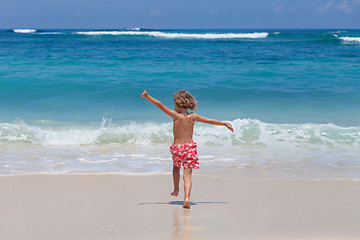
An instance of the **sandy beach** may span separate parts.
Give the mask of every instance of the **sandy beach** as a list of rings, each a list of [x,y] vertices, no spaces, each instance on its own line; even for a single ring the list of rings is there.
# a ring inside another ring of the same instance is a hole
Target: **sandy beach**
[[[181,209],[183,192],[176,198],[169,195],[172,189],[171,174],[157,175],[44,175],[0,176],[1,202],[0,239],[154,239],[360,239],[359,221],[360,217],[360,180],[306,180],[218,178],[194,175],[191,206],[190,210]]]

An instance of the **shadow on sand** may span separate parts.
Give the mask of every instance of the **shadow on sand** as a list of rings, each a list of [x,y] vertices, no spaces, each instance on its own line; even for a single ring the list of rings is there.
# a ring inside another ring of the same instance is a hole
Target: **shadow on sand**
[[[139,205],[183,205],[184,203],[184,201],[171,201],[167,202],[157,202],[143,203],[139,203]],[[191,202],[190,200],[190,205],[194,205],[209,204],[228,204],[228,202]]]

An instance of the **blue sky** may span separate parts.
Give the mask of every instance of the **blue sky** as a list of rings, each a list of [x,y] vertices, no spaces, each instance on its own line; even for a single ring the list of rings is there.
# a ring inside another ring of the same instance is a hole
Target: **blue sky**
[[[360,0],[130,0],[126,1],[120,0],[1,0],[0,7],[0,28],[91,28],[114,28],[133,27],[156,28],[337,28],[360,28]]]

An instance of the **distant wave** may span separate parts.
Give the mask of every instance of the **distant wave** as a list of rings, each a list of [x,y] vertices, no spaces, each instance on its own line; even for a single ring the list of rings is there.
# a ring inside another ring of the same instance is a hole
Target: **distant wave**
[[[246,38],[266,38],[269,34],[265,32],[245,33],[191,33],[171,33],[156,31],[88,31],[86,32],[75,32],[75,34],[86,35],[128,35],[147,36],[176,39],[177,38],[200,39],[225,39]]]
[[[56,35],[63,34],[65,33],[59,32],[39,32],[39,34],[44,35]]]
[[[337,34],[340,33],[346,33],[349,31],[343,30],[339,30],[334,32],[328,32],[331,33]]]
[[[34,33],[44,35],[54,35],[61,34],[65,34],[67,33],[58,31],[56,32],[44,30],[27,29],[12,29],[14,30],[10,30],[9,32],[20,33]]]
[[[194,138],[207,145],[212,146],[234,146],[238,145],[251,146],[276,146],[281,143],[290,147],[303,146],[343,147],[350,146],[360,147],[360,126],[352,127],[342,127],[331,124],[283,124],[265,123],[258,120],[250,119],[237,119],[231,122],[234,127],[235,132],[226,131],[221,127],[202,124],[197,125]],[[74,127],[72,128],[61,128],[33,126],[27,124],[20,119],[12,123],[0,123],[0,143],[18,142],[45,145],[61,145],[83,145],[120,143],[145,145],[152,144],[170,144],[172,140],[172,123],[135,123],[119,126],[111,124],[111,120],[104,119],[99,128]]]
[[[16,33],[34,33],[37,31],[34,29],[13,29],[12,31]]]
[[[328,43],[339,43],[342,41],[356,41],[357,38],[355,38],[339,37],[336,33],[345,33],[345,31],[333,32],[316,31],[312,32],[299,32],[284,31],[280,32],[272,32],[269,34],[269,38],[272,39],[276,39],[276,41],[280,41],[301,42],[307,42]]]
[[[142,29],[139,27],[135,27],[133,28],[126,28],[126,30],[131,31],[139,31]]]
[[[360,43],[360,37],[340,37],[337,35],[333,35],[335,36],[339,39],[346,42]]]

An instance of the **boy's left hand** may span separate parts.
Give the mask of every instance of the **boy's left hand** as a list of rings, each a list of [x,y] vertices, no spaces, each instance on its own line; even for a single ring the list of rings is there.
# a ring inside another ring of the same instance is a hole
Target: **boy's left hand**
[[[231,132],[234,132],[232,125],[230,123],[226,123],[225,127],[226,126]]]

